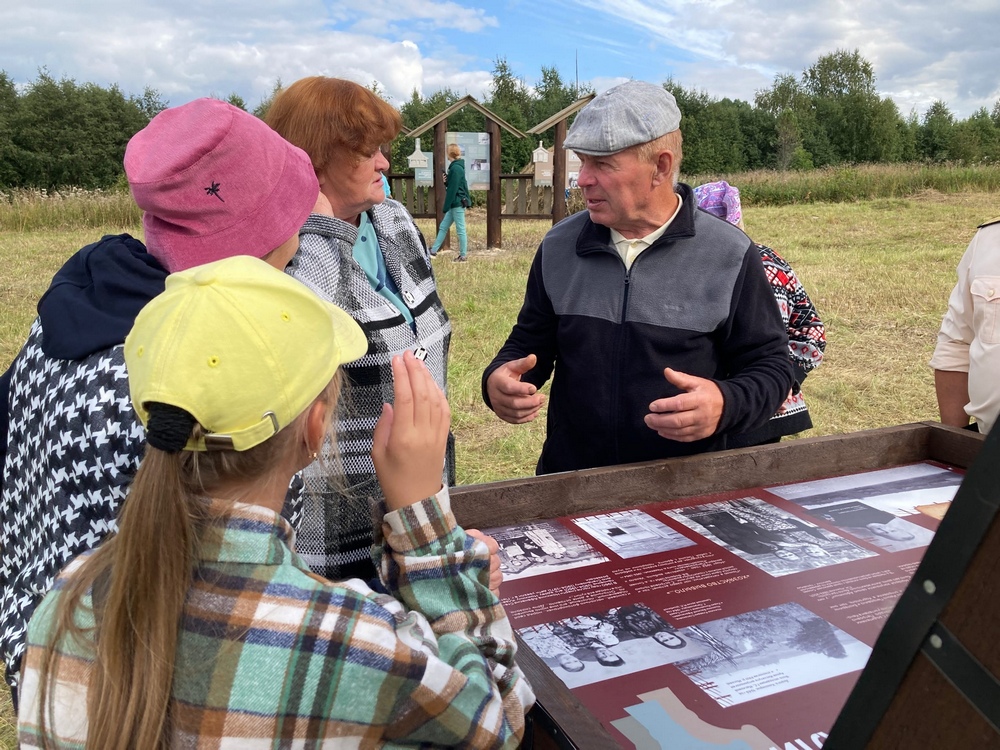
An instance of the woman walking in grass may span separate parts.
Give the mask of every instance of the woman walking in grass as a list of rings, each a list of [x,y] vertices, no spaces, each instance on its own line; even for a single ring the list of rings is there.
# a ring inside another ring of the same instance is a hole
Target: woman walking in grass
[[[459,243],[459,255],[452,260],[464,263],[467,259],[467,236],[465,220],[465,209],[471,205],[465,171],[465,163],[461,155],[461,148],[456,144],[450,144],[447,149],[447,154],[450,161],[446,180],[447,190],[443,206],[445,213],[433,245],[430,250],[431,256],[436,256],[447,236],[452,223],[454,223]]]

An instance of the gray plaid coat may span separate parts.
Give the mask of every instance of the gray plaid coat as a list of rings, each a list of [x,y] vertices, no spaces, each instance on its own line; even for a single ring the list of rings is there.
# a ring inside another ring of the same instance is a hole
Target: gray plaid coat
[[[300,233],[300,248],[287,271],[350,314],[366,333],[369,346],[366,356],[343,367],[349,384],[340,402],[335,430],[339,460],[329,445],[322,461],[313,464],[304,474],[306,493],[303,521],[297,529],[296,548],[312,569],[332,579],[373,576],[373,518],[381,518],[383,499],[370,454],[373,443],[373,430],[384,402],[393,403],[391,358],[408,350],[420,353],[439,386],[445,391],[451,326],[438,294],[427,247],[411,216],[401,204],[389,198],[368,211],[385,260],[386,268],[415,319],[411,328],[399,310],[374,290],[361,266],[352,257],[358,230],[354,225],[325,215],[311,214]],[[450,440],[443,479],[451,485],[454,480],[454,450]]]

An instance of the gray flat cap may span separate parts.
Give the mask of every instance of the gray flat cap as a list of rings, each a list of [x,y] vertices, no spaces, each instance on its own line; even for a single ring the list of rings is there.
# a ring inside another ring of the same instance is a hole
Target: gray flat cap
[[[639,144],[649,142],[679,128],[681,116],[674,97],[660,85],[632,80],[611,88],[598,95],[579,112],[565,139],[564,148],[588,155],[606,156]]]

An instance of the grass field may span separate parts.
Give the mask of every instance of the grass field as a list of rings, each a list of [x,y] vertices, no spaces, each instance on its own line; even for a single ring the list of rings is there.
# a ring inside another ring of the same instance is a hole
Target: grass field
[[[781,252],[798,273],[827,327],[828,345],[824,362],[805,383],[804,392],[816,426],[808,435],[831,434],[937,418],[932,373],[927,364],[960,258],[978,224],[1000,214],[1000,201],[996,192],[941,193],[929,190],[914,196],[841,203],[811,203],[747,208],[745,219],[749,236]],[[485,249],[485,215],[470,211],[470,263],[451,264],[452,253],[443,253],[434,261],[441,294],[455,326],[449,372],[449,392],[458,447],[458,480],[464,484],[532,474],[543,435],[543,418],[527,426],[508,426],[481,405],[480,374],[504,341],[520,307],[527,270],[540,237],[549,226],[544,222],[505,222],[503,250]],[[119,227],[36,229],[0,224],[0,370],[5,369],[20,347],[34,314],[35,303],[62,262],[80,246],[96,239],[102,232],[123,231]],[[0,694],[0,748],[14,747],[13,722],[5,690]],[[419,221],[427,237],[434,236],[432,221]],[[138,226],[125,228],[139,237]]]

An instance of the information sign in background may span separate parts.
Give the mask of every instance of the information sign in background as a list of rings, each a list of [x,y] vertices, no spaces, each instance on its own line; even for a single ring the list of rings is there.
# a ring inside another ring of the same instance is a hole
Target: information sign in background
[[[489,137],[488,133],[446,132],[446,144],[455,143],[460,147],[465,163],[466,176],[468,184],[470,190],[487,190],[489,186],[490,169],[489,156]]]
[[[433,152],[427,151],[420,151],[426,159],[426,167],[414,167],[414,183],[416,187],[428,187],[433,186],[434,182],[433,157]]]

